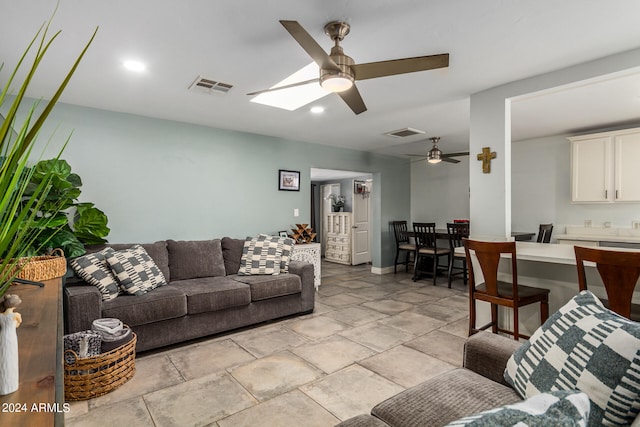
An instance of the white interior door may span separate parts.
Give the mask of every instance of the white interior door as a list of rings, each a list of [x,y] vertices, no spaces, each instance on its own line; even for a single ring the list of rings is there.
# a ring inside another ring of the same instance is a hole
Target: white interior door
[[[352,246],[352,264],[355,265],[371,262],[370,240],[370,228],[371,206],[370,199],[367,194],[366,198],[361,194],[353,193],[353,211]],[[371,181],[366,181],[370,190]]]

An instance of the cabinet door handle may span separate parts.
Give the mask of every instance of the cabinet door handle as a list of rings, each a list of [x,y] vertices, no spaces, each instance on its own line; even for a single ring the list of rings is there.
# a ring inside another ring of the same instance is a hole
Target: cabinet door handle
[[[609,198],[608,197],[608,190],[605,190],[605,199]]]
[[[617,189],[615,192],[615,198],[618,199],[619,198],[618,191]]]

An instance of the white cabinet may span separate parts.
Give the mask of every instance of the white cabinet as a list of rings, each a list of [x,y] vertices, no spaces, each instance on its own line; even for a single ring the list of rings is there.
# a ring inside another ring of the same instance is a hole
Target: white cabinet
[[[640,128],[601,133],[568,138],[571,143],[572,156],[571,161],[571,192],[572,202],[583,203],[640,202],[640,169],[638,165],[640,161]]]
[[[348,212],[341,212],[337,213],[330,213],[325,215],[326,238],[325,243],[325,260],[350,265],[351,263],[351,245],[352,223],[352,213]]]

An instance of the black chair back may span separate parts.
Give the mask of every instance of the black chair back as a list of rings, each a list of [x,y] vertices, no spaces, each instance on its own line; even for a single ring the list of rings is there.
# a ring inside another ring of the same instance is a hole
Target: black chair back
[[[407,232],[408,232],[407,225],[407,221],[393,221],[391,222],[394,232],[395,240],[397,245],[404,243],[409,243],[409,238]]]
[[[540,243],[550,243],[551,236],[553,228],[553,224],[540,224],[537,238],[537,242]]]
[[[460,247],[464,246],[464,239],[469,237],[469,223],[447,223],[447,230],[449,241],[450,249],[453,251],[456,247]]]
[[[414,222],[413,226],[417,248],[428,248],[437,249],[435,223],[420,223]]]

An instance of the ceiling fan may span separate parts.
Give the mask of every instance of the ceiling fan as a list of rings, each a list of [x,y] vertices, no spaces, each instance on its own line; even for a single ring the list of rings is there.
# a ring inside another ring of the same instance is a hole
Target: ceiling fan
[[[322,87],[339,95],[355,114],[359,114],[367,110],[363,100],[354,82],[361,80],[448,67],[449,53],[435,55],[415,57],[360,64],[356,64],[352,58],[344,54],[340,43],[350,31],[350,24],[340,21],[333,21],[325,25],[324,31],[335,43],[328,55],[302,26],[296,21],[280,20],[280,22],[291,35],[309,55],[320,68],[320,74],[319,78],[250,93],[246,95],[254,95],[303,85],[318,81]]]
[[[428,139],[433,143],[433,147],[429,151],[427,155],[419,155],[409,154],[409,156],[421,157],[420,161],[426,159],[430,163],[436,164],[442,161],[452,163],[457,163],[461,162],[453,157],[468,156],[470,152],[460,152],[444,154],[438,147],[438,142],[440,139],[440,137],[432,137]]]

